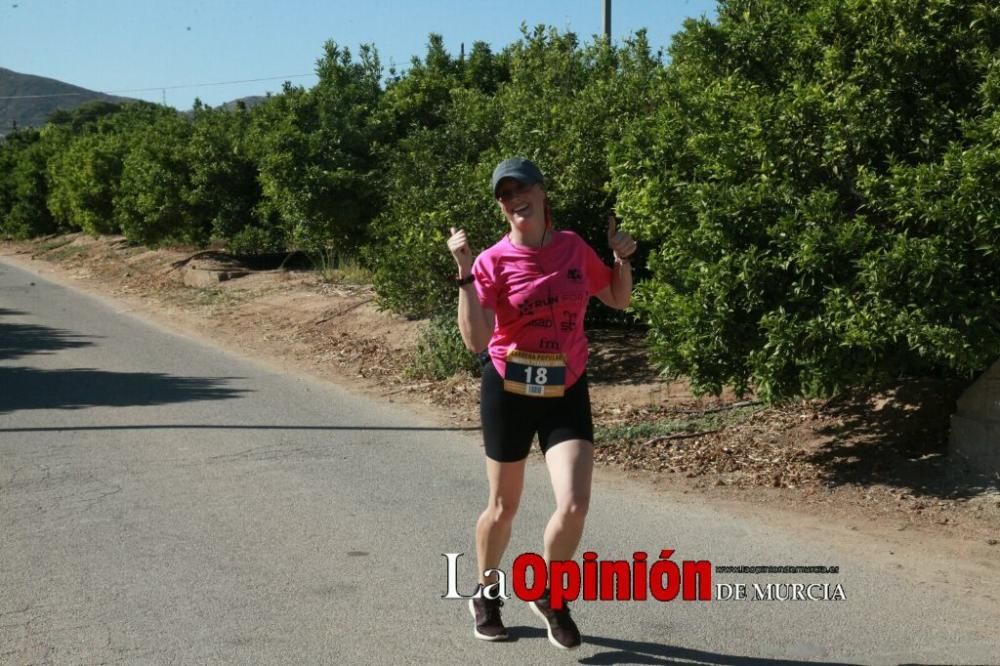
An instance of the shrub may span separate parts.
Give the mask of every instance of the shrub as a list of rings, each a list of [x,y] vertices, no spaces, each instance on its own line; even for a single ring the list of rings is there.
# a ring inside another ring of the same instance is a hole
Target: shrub
[[[945,0],[800,0],[796,2],[735,0],[719,2],[719,22],[689,21],[671,46],[671,63],[661,84],[649,93],[656,110],[634,121],[612,159],[620,210],[653,249],[649,261],[652,277],[638,287],[636,308],[649,323],[652,358],[666,374],[690,376],[696,388],[717,393],[724,384],[757,389],[764,397],[829,394],[866,381],[911,374],[971,375],[1000,355],[1000,269],[996,182],[990,175],[997,162],[995,103],[996,55],[1000,42],[1000,11],[992,3]]]
[[[478,376],[480,367],[477,355],[473,354],[466,348],[461,336],[454,313],[441,313],[431,317],[421,334],[413,359],[405,371],[410,378],[440,380],[445,379],[460,373],[468,373]]]
[[[116,133],[101,133],[91,132],[76,137],[65,150],[51,159],[48,164],[48,175],[51,183],[48,204],[54,218],[64,228],[78,228],[92,235],[116,233],[120,230],[115,221],[114,210],[114,198],[119,191],[123,159],[128,147],[124,137]]]
[[[281,95],[272,98],[255,110],[250,152],[258,166],[264,208],[275,213],[283,228],[283,235],[294,249],[356,253],[366,238],[369,224],[380,207],[380,179],[374,156],[374,146],[378,141],[379,125],[373,122],[381,93],[380,80],[382,71],[377,52],[369,46],[361,46],[359,59],[356,63],[348,50],[331,41],[324,46],[324,55],[317,63],[318,84],[309,91],[287,85]]]
[[[0,233],[7,237],[21,239],[56,232],[58,226],[47,205],[49,186],[47,175],[47,166],[52,156],[66,140],[66,134],[46,127],[46,131],[24,130],[8,135],[0,146],[0,191]]]
[[[115,200],[116,218],[123,232],[131,241],[151,246],[172,242],[203,244],[210,236],[210,223],[204,211],[192,203],[191,163],[187,152],[192,130],[190,121],[178,115],[163,116],[135,135],[123,165],[120,190]]]

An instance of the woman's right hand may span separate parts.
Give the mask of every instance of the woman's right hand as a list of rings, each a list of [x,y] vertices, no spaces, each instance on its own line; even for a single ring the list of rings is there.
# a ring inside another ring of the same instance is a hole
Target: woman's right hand
[[[475,290],[460,287],[457,312],[459,329],[466,347],[474,353],[479,353],[487,348],[495,326],[495,313],[483,307],[477,297]],[[451,235],[447,242],[448,247],[458,266],[460,279],[468,278],[472,273],[473,257],[465,231],[451,227]]]
[[[449,250],[456,261],[461,278],[470,273],[473,262],[472,254],[465,231],[461,229],[457,230],[454,227],[450,228],[451,236],[448,240],[447,244]]]

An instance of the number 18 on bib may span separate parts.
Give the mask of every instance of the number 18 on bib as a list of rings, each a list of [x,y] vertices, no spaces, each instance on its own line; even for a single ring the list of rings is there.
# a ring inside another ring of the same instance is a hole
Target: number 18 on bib
[[[507,353],[504,383],[504,391],[532,397],[560,397],[564,396],[566,375],[565,361],[561,354],[530,353],[512,349]]]

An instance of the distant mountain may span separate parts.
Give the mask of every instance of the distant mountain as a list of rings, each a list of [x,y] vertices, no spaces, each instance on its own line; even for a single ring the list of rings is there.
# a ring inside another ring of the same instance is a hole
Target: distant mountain
[[[265,101],[268,97],[264,96],[249,96],[227,102],[222,105],[222,107],[228,110],[235,110],[240,102],[241,102],[249,109]]]
[[[37,127],[42,126],[51,113],[57,110],[72,110],[89,101],[100,100],[116,103],[130,102],[135,100],[96,92],[48,78],[19,73],[0,67],[0,136],[10,132],[15,125],[19,128],[32,126]]]
[[[268,96],[248,96],[225,102],[217,106],[212,106],[208,105],[209,108],[225,110],[231,112],[235,112],[241,103],[248,109],[264,102],[268,99]],[[190,119],[194,117],[194,109],[181,111],[180,114]]]

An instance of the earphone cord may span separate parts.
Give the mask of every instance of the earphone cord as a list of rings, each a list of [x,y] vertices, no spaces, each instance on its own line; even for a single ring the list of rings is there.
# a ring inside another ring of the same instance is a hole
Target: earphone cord
[[[546,283],[548,298],[550,308],[551,320],[553,327],[553,332],[558,348],[559,353],[565,357],[564,351],[559,333],[559,326],[556,320],[556,315],[554,307],[554,302],[550,283]],[[539,258],[536,258],[536,263],[542,277],[545,280],[547,273]],[[543,235],[542,246],[544,247],[545,236],[550,230],[548,227]]]

